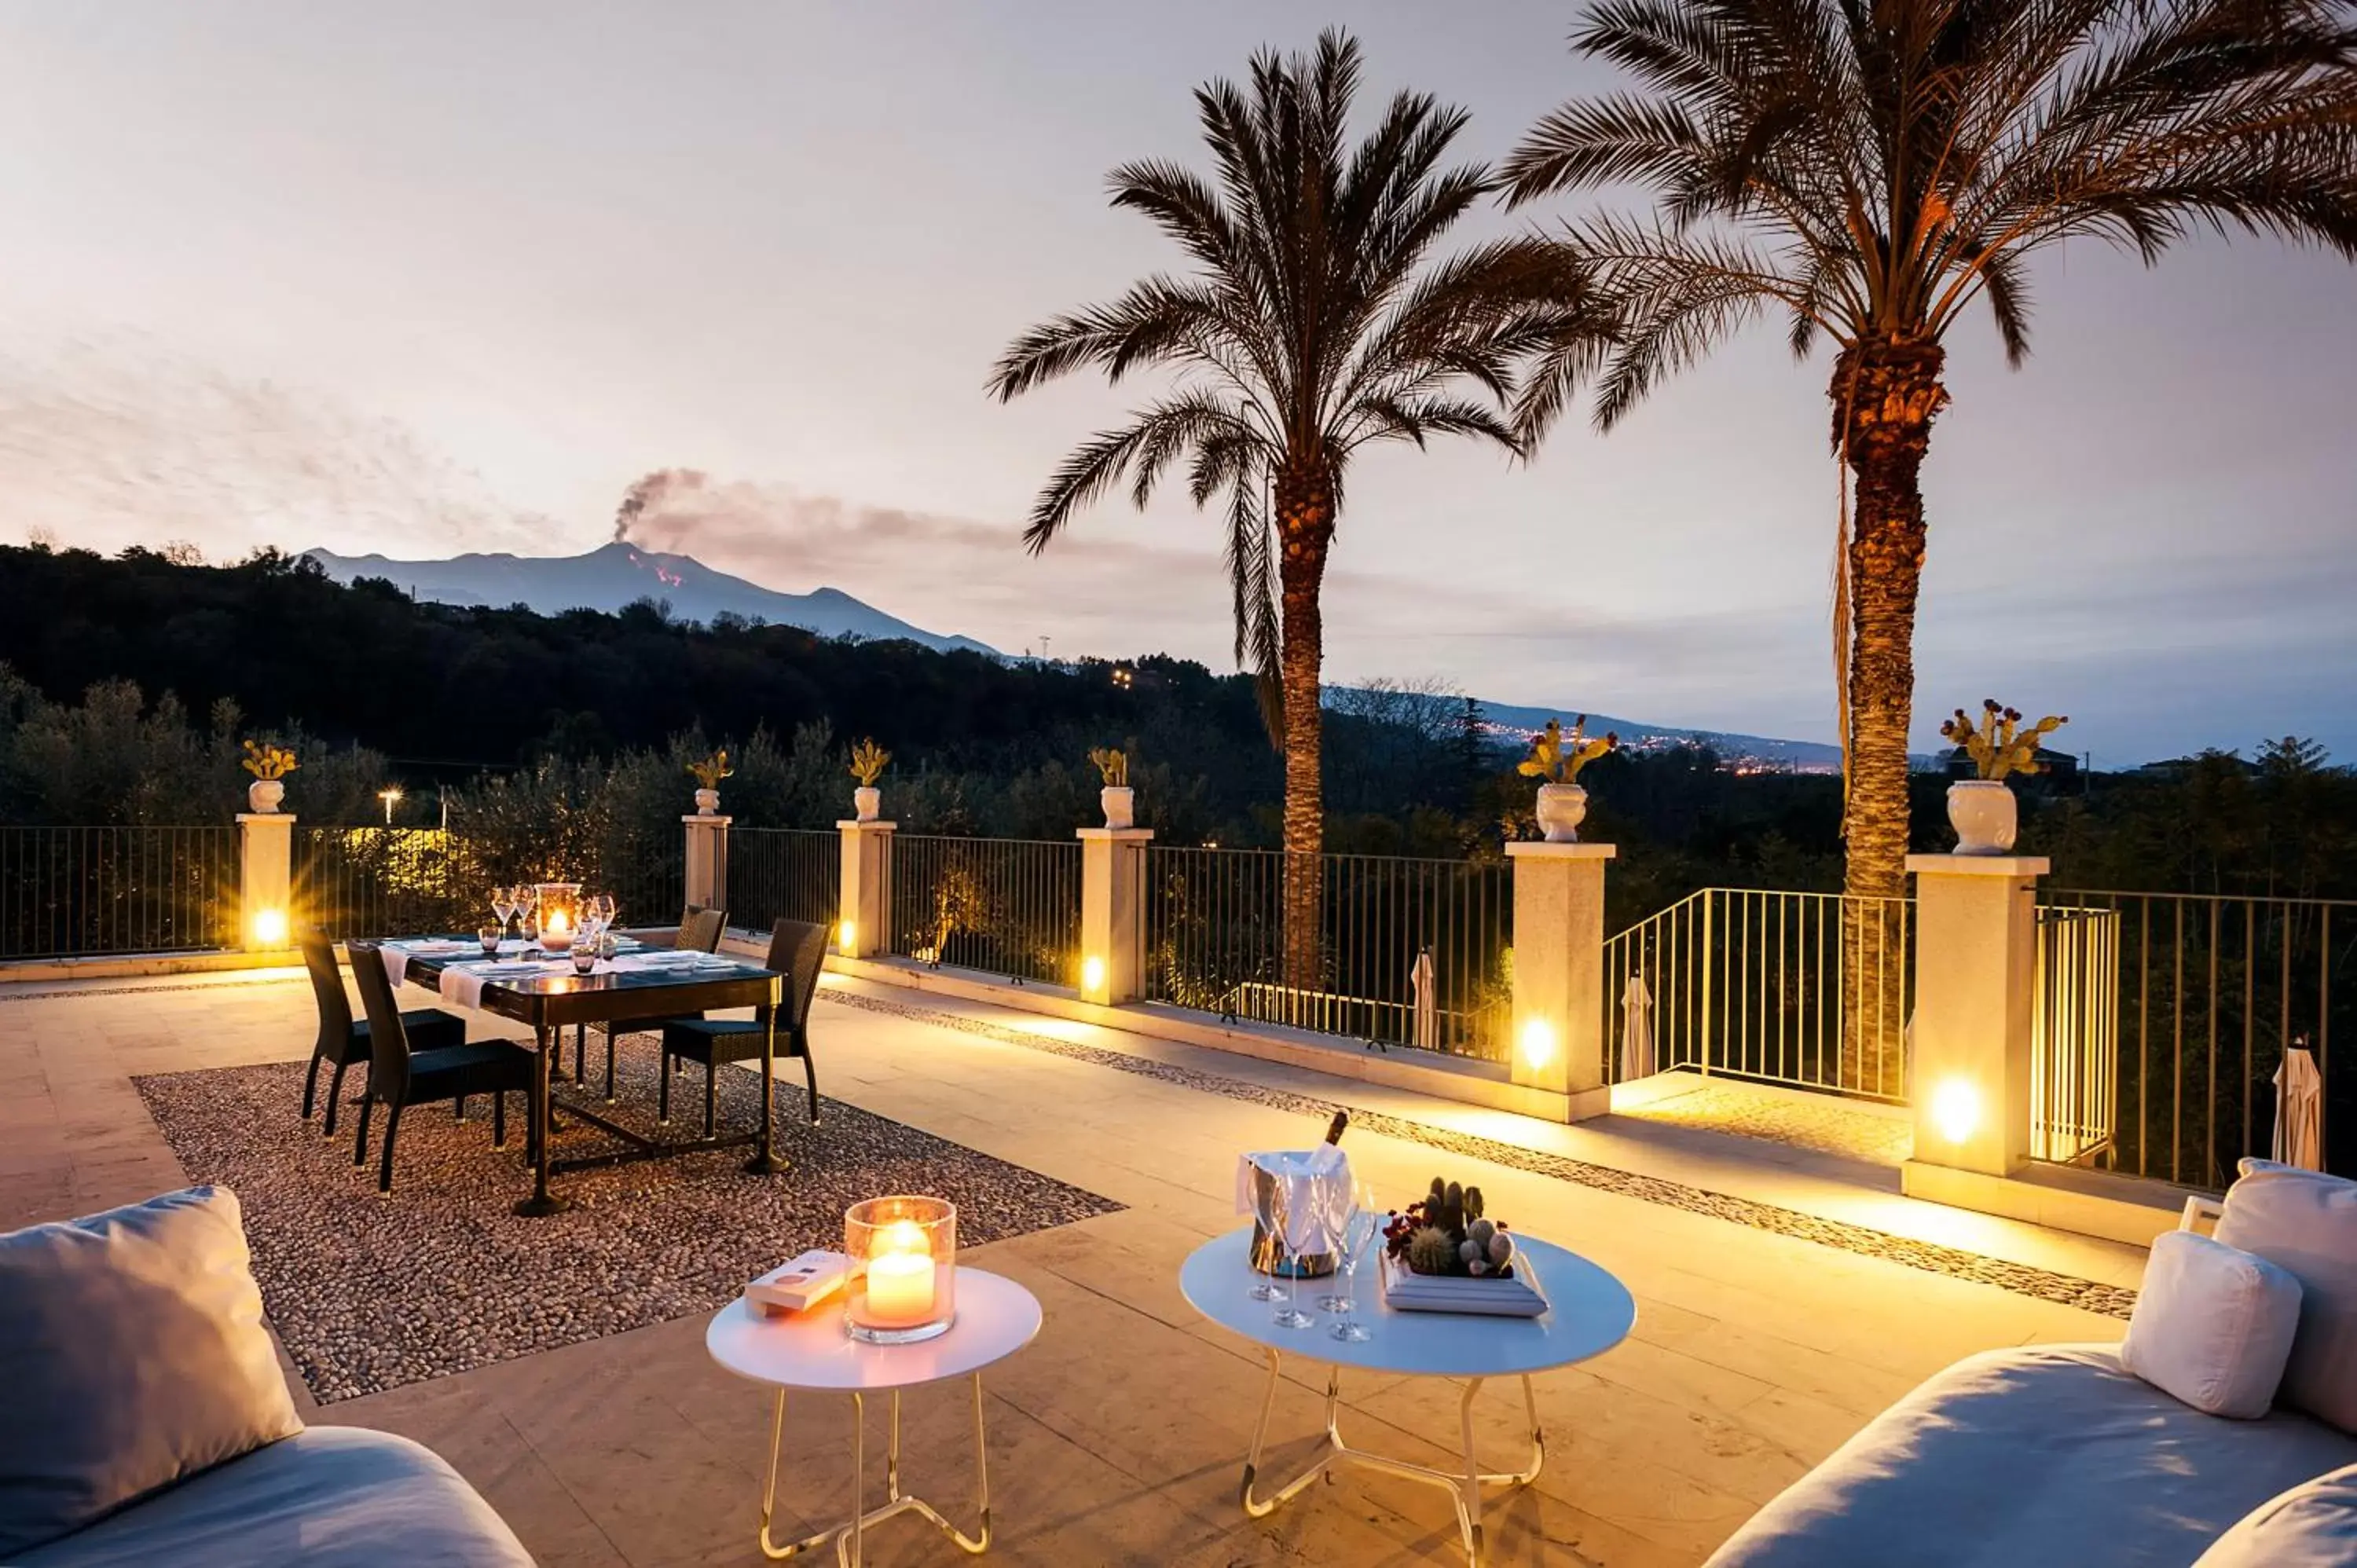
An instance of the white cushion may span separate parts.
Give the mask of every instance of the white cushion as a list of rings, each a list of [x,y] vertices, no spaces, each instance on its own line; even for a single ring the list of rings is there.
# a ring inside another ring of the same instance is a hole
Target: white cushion
[[[2357,1182],[2267,1161],[2246,1158],[2226,1196],[2215,1239],[2230,1246],[2259,1255],[2292,1273],[2303,1288],[2299,1324],[2280,1391],[2282,1402],[2357,1434]]]
[[[2244,1517],[2198,1559],[2193,1568],[2346,1568],[2357,1560],[2357,1465],[2352,1465],[2283,1492]]]
[[[2274,1402],[2299,1320],[2300,1285],[2287,1272],[2260,1257],[2183,1230],[2156,1239],[2121,1353],[2123,1366],[2146,1381],[2206,1413],[2252,1421],[2266,1414]]]

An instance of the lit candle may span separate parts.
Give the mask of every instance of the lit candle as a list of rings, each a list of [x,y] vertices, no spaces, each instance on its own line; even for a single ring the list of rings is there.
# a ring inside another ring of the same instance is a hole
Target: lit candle
[[[903,1219],[877,1231],[872,1239],[867,1271],[866,1316],[881,1326],[904,1326],[924,1323],[932,1316],[934,1302],[934,1264],[922,1227]]]
[[[564,951],[571,947],[573,939],[568,916],[561,907],[549,910],[543,932],[543,945],[552,951]]]

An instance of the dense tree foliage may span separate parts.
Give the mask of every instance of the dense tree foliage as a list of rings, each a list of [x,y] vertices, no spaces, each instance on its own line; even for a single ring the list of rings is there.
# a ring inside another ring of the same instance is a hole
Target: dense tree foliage
[[[1250,680],[1159,657],[1125,666],[1009,663],[903,644],[829,641],[787,628],[678,625],[650,606],[616,615],[467,609],[416,603],[378,583],[342,586],[282,556],[223,567],[0,547],[0,823],[221,823],[242,801],[238,740],[253,734],[290,742],[303,757],[288,801],[310,823],[381,822],[376,789],[392,781],[409,789],[400,821],[430,824],[446,792],[455,824],[586,822],[595,833],[671,840],[691,789],[685,764],[726,743],[736,771],[724,798],[744,825],[825,827],[845,811],[846,741],[871,733],[896,753],[885,786],[892,814],[910,831],[1060,839],[1097,816],[1089,746],[1128,743],[1142,819],[1172,843],[1277,844],[1282,775],[1264,739]],[[2058,886],[2357,897],[2357,775],[2290,737],[2240,757],[2217,751],[2127,774],[2019,779],[2025,852],[2052,855]],[[1835,890],[1842,882],[1839,782],[1827,776],[1734,773],[1701,746],[1606,757],[1582,776],[1593,797],[1589,835],[1621,846],[1610,884],[1616,925],[1709,885]],[[1384,684],[1329,693],[1327,847],[1334,853],[1494,857],[1506,838],[1534,835],[1532,784],[1512,770],[1523,737],[1489,731],[1463,696],[1437,687]],[[1942,776],[1913,778],[1910,839],[1919,849],[1946,845]]]

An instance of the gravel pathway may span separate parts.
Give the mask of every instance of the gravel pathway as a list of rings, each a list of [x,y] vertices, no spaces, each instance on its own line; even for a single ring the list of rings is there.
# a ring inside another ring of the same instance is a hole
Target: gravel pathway
[[[1114,1202],[837,1101],[823,1101],[823,1126],[809,1126],[801,1085],[780,1080],[778,1145],[795,1168],[778,1178],[746,1176],[741,1148],[560,1176],[555,1187],[576,1206],[554,1219],[522,1219],[510,1207],[529,1190],[521,1102],[511,1101],[508,1148],[492,1148],[488,1101],[472,1101],[462,1124],[446,1105],[415,1107],[404,1118],[392,1196],[376,1192],[374,1136],[366,1170],[352,1165],[353,1110],[346,1108],[332,1142],[298,1119],[304,1064],[291,1063],[137,1078],[136,1086],[192,1182],[225,1185],[239,1194],[267,1314],[315,1396],[324,1404],[716,1308],[755,1275],[810,1246],[841,1246],[843,1211],[857,1198],[909,1190],[943,1196],[959,1205],[960,1244],[972,1247],[1118,1210]],[[651,1052],[626,1051],[613,1119],[651,1131],[657,1082]],[[731,1070],[721,1075],[720,1125],[741,1128],[758,1123],[757,1075]],[[692,1135],[701,1120],[701,1074],[689,1068],[675,1083],[673,1136]],[[575,1122],[554,1144],[559,1158],[608,1146],[607,1135]]]

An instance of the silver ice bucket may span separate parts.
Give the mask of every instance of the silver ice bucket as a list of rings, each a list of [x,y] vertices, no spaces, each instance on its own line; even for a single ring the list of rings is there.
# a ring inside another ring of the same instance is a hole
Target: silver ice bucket
[[[1341,1239],[1340,1232],[1351,1208],[1351,1182],[1348,1158],[1332,1144],[1313,1150],[1273,1151],[1240,1156],[1237,1209],[1253,1214],[1254,1224],[1247,1260],[1255,1271],[1276,1277],[1318,1279],[1336,1273]],[[1280,1230],[1290,1245],[1279,1245]]]

